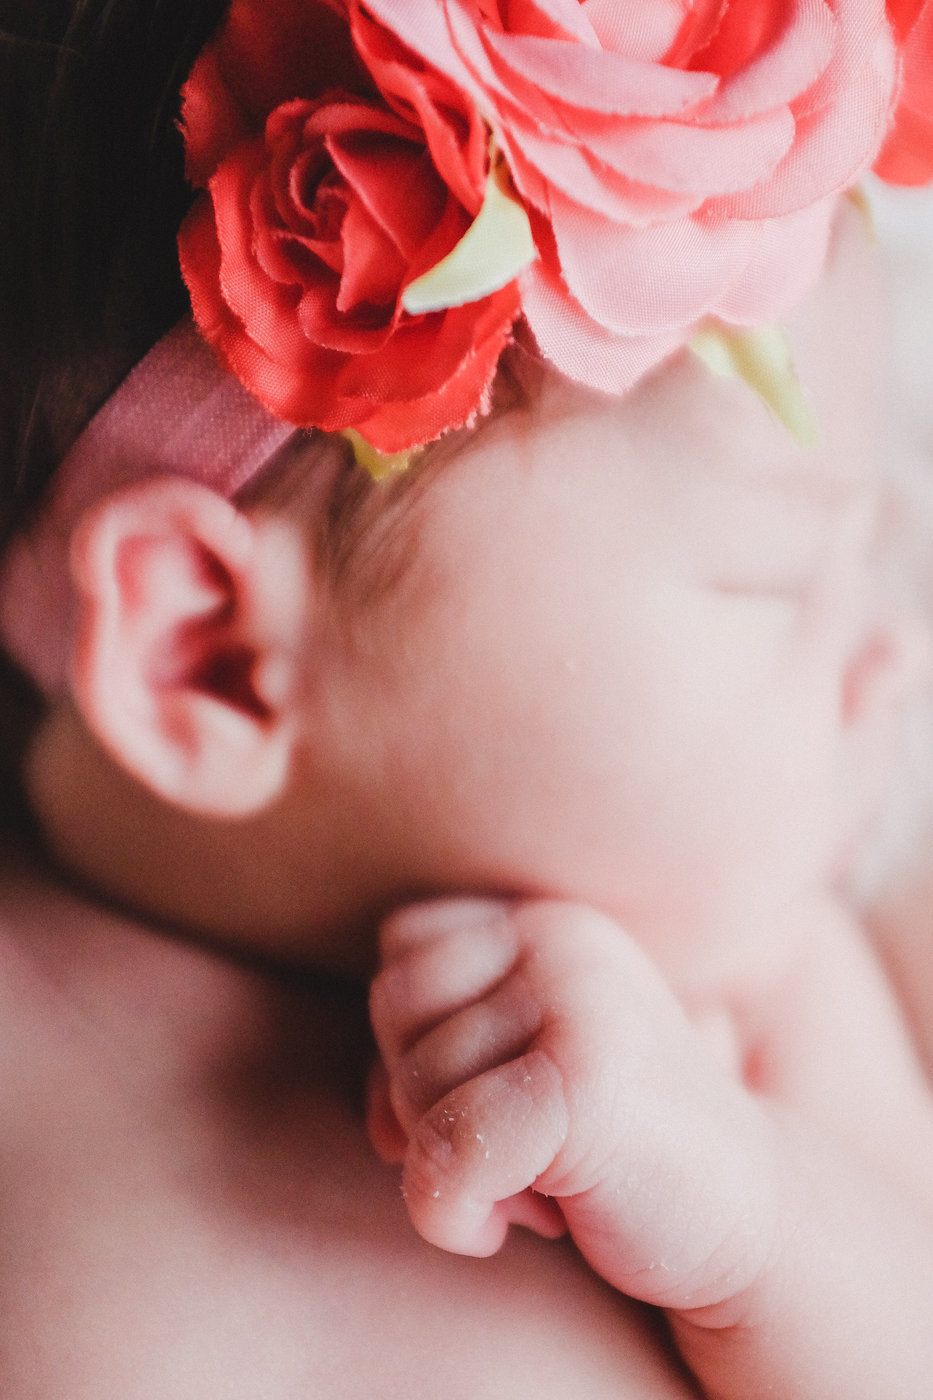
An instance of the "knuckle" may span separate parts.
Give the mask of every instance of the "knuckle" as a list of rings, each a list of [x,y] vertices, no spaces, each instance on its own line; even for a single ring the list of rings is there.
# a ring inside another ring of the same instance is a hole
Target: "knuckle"
[[[461,1096],[448,1095],[444,1101],[420,1119],[412,1134],[406,1170],[406,1190],[423,1196],[436,1197],[442,1192],[463,1187],[481,1165],[488,1150],[485,1144],[485,1134],[478,1126],[469,1100]]]

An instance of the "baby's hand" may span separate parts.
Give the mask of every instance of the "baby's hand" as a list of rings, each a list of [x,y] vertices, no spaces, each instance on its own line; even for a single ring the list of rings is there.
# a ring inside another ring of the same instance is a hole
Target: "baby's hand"
[[[593,1267],[619,1290],[665,1308],[719,1307],[749,1286],[774,1244],[776,1208],[769,1121],[750,1094],[715,1063],[655,968],[621,927],[590,909],[562,903],[458,900],[415,906],[390,918],[382,934],[383,966],[372,987],[372,1019],[384,1066],[375,1080],[370,1117],[373,1139],[386,1155],[404,1155],[404,1192],[413,1224],[427,1240],[451,1251],[483,1256],[499,1248],[512,1221],[556,1235],[564,1223]]]

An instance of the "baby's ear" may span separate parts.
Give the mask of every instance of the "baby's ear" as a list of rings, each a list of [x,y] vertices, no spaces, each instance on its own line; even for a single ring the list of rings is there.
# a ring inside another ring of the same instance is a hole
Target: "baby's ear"
[[[295,737],[296,666],[303,636],[308,576],[299,538],[272,517],[248,516],[208,488],[179,478],[163,477],[121,491],[92,507],[76,529],[72,549],[72,570],[80,605],[72,674],[75,701],[91,731],[126,770],[164,800],[202,815],[233,817],[254,813],[275,799],[286,783]]]

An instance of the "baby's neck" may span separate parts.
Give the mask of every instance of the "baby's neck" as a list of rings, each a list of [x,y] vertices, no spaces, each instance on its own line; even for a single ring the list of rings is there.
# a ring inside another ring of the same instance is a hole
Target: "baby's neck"
[[[87,886],[134,913],[180,929],[210,943],[245,948],[264,957],[342,976],[367,976],[373,960],[373,915],[368,906],[365,883],[334,879],[321,882],[318,919],[307,919],[308,890],[293,902],[287,881],[275,876],[279,866],[262,819],[238,822],[198,818],[154,799],[100,748],[70,706],[60,706],[50,712],[37,731],[25,764],[25,786],[52,855],[61,866]]]
[[[322,813],[317,829],[276,819],[267,830],[261,817],[240,822],[199,819],[156,800],[103,752],[70,707],[59,707],[41,725],[27,761],[27,787],[52,853],[63,867],[92,888],[131,911],[186,931],[199,939],[317,972],[367,980],[374,968],[377,924],[389,910],[426,893],[460,893],[453,879],[448,890],[418,891],[395,884],[374,863],[338,853],[339,838],[328,837],[329,815]],[[722,952],[705,960],[685,930],[685,957],[674,967],[661,968],[692,1016],[713,1026],[740,1023],[787,975],[814,910],[827,902],[827,890],[819,886],[788,899],[785,905],[725,934]],[[324,872],[312,890],[292,873],[270,829],[278,834],[291,825],[305,849],[321,851],[316,868]],[[640,932],[612,909],[615,914],[637,939]]]

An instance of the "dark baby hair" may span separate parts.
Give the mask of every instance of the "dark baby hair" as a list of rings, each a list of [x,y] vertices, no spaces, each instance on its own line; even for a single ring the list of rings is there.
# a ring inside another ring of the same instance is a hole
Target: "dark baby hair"
[[[35,504],[60,459],[90,417],[132,365],[185,310],[186,300],[177,265],[175,234],[192,194],[184,180],[182,144],[177,128],[180,89],[197,54],[223,14],[226,0],[0,0],[0,497],[0,543]]]

